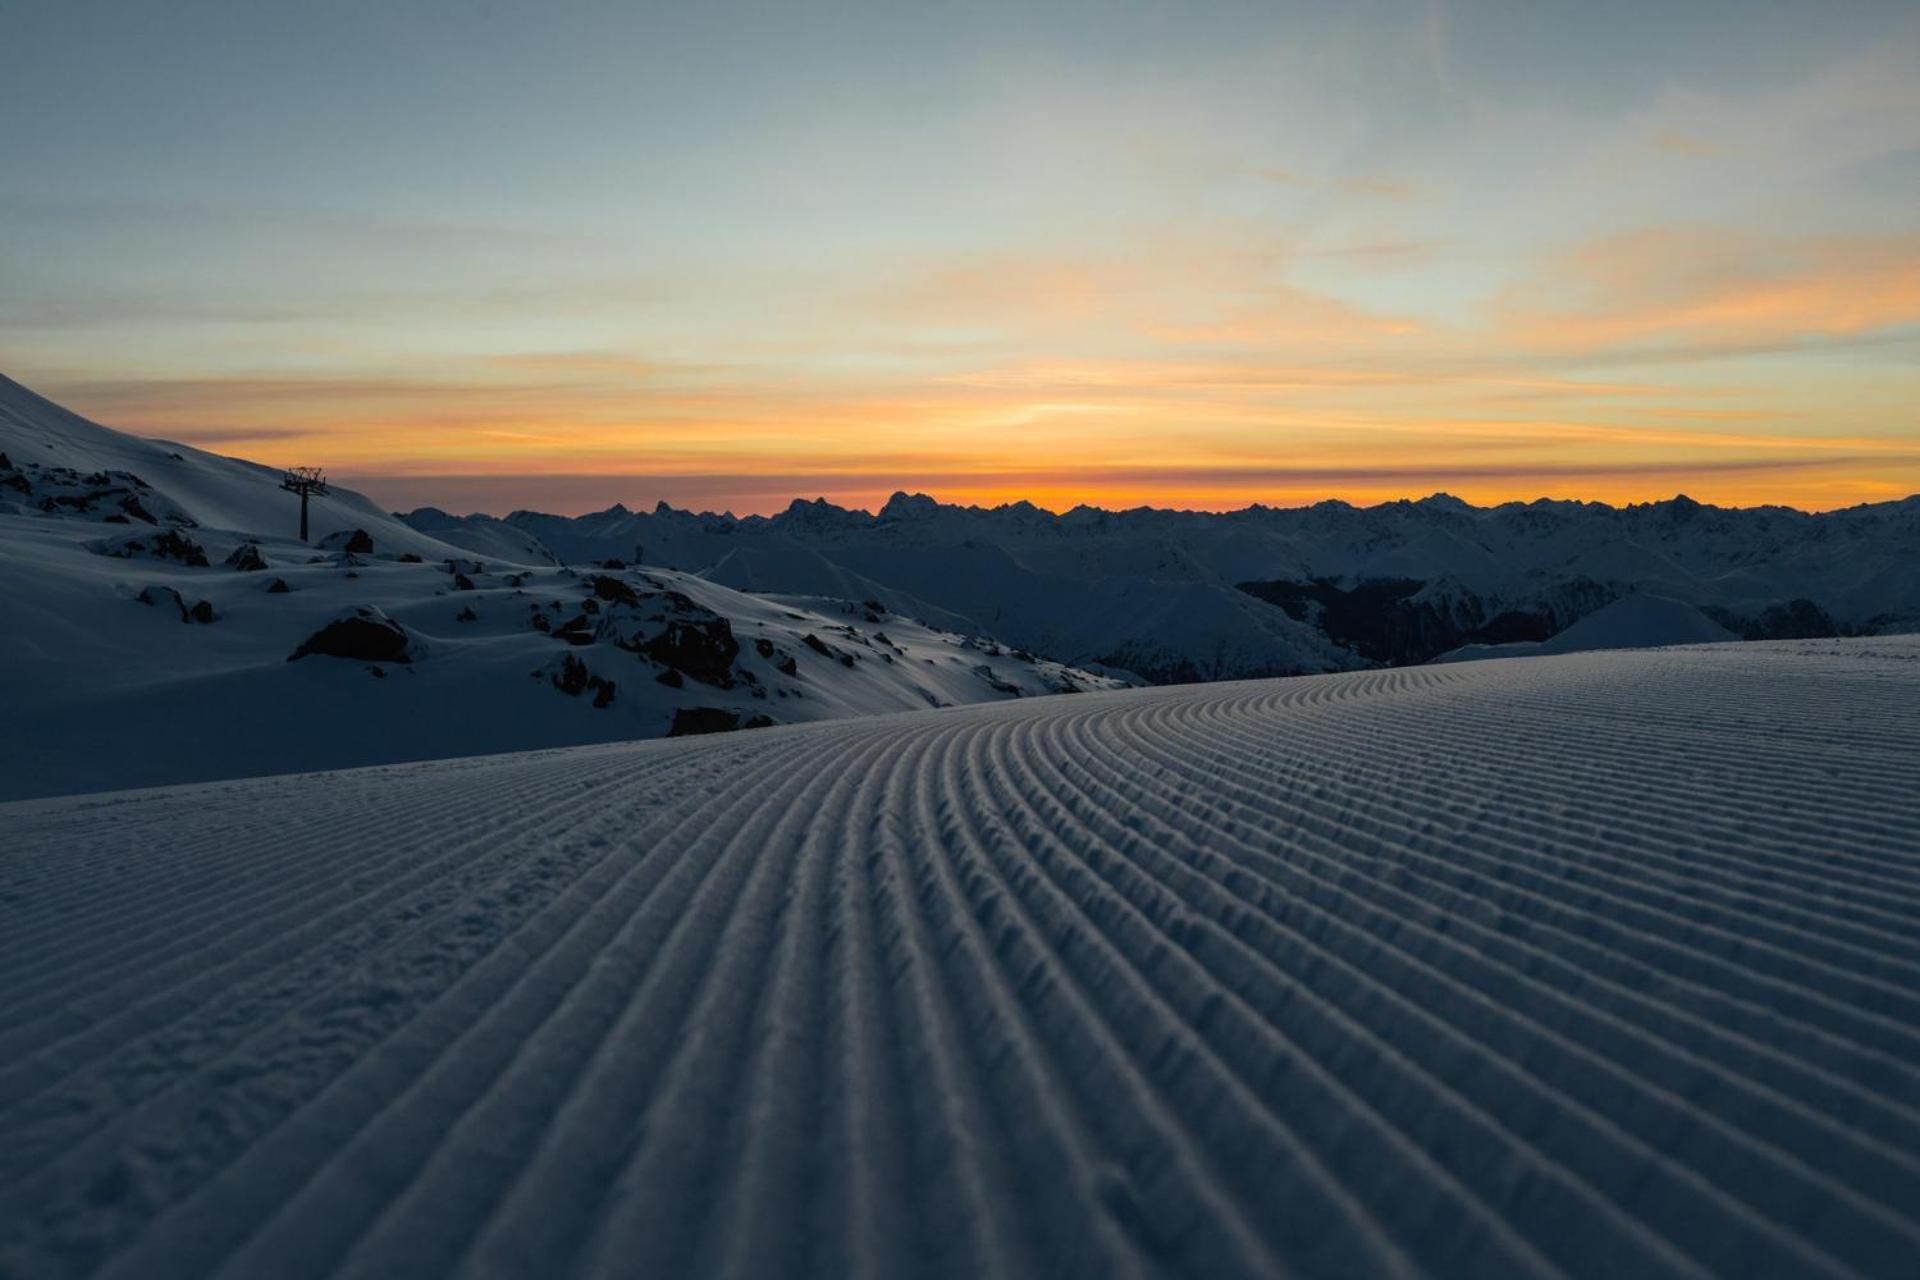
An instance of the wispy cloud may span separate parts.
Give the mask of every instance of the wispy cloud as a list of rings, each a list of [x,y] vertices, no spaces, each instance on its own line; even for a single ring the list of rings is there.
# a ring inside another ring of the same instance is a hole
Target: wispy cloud
[[[1551,264],[1542,278],[1512,291],[1498,306],[1502,332],[1525,345],[1585,351],[1607,348],[1679,348],[1701,354],[1807,339],[1850,338],[1920,322],[1920,236],[1765,238],[1693,228],[1657,228],[1604,238],[1583,246]]]

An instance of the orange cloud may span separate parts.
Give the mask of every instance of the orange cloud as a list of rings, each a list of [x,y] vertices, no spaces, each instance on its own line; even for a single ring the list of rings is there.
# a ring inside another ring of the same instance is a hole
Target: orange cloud
[[[1531,347],[1579,351],[1628,347],[1681,347],[1704,352],[1855,336],[1920,322],[1920,237],[1766,240],[1694,230],[1660,229],[1613,237],[1588,245],[1553,265],[1545,279],[1508,295],[1498,309],[1502,332]]]
[[[1419,333],[1424,326],[1415,318],[1371,315],[1330,296],[1292,288],[1274,287],[1252,304],[1230,308],[1222,316],[1190,323],[1149,322],[1141,326],[1142,332],[1161,340],[1178,343],[1208,343],[1295,348],[1336,346]]]

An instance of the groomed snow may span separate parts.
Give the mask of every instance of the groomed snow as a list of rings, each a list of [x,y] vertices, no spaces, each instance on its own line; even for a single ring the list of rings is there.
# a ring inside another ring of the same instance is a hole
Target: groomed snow
[[[598,1276],[1912,1276],[1920,1271],[1920,639],[1905,637],[1604,653],[1026,701],[671,740],[0,805],[0,1273],[9,1277]]]

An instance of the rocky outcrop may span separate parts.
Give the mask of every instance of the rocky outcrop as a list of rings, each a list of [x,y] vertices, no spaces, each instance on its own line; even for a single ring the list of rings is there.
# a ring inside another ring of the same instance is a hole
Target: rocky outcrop
[[[603,574],[593,576],[588,583],[589,588],[596,597],[610,603],[636,606],[640,605],[640,596],[632,586],[620,579]]]
[[[727,618],[716,615],[704,620],[672,620],[656,635],[642,643],[640,650],[660,663],[683,672],[686,676],[720,688],[732,688],[731,668],[740,651]]]
[[[420,655],[414,635],[375,606],[358,606],[341,614],[307,639],[287,658],[290,662],[310,655],[337,657],[366,662],[408,662]]]
[[[369,533],[363,529],[357,529],[338,531],[323,538],[318,544],[322,549],[350,554],[363,555],[373,554],[375,547],[374,541]]]
[[[741,650],[728,619],[676,591],[649,592],[643,595],[624,582],[602,576],[591,580],[596,596],[606,603],[592,627],[590,637],[643,655],[690,678],[722,689],[734,687],[733,665]]]
[[[593,673],[585,662],[570,652],[565,655],[551,677],[552,684],[563,693],[576,697],[589,692],[593,694],[593,706],[599,710],[611,705],[616,695],[616,683]]]
[[[257,544],[248,541],[237,547],[223,562],[227,568],[242,572],[261,571],[269,567]]]
[[[982,663],[973,669],[976,676],[997,692],[1017,697],[1022,695],[1022,689],[1018,686],[1000,678],[991,665]]]
[[[808,633],[802,636],[802,642],[808,648],[821,656],[836,660],[845,667],[852,668],[855,663],[854,655],[837,650],[812,633]]]
[[[190,605],[178,591],[170,587],[152,584],[144,588],[137,597],[139,602],[150,607],[158,607],[177,616],[181,622],[212,623],[218,617],[210,601],[202,600]]]
[[[797,662],[792,654],[763,637],[754,640],[754,647],[759,656],[770,664],[778,671],[790,677],[797,675]]]
[[[16,466],[0,462],[0,496],[45,514],[123,525],[135,523],[193,527],[196,521],[133,473],[122,471],[83,472],[69,467],[22,462]]]
[[[143,532],[123,535],[90,544],[90,549],[99,554],[115,558],[168,560],[195,567],[209,567],[209,560],[201,544],[177,530],[169,529],[154,533]]]
[[[170,587],[155,585],[149,585],[140,592],[137,598],[139,602],[150,607],[159,607],[174,614],[182,621],[186,621],[188,611],[186,603],[178,591]]]

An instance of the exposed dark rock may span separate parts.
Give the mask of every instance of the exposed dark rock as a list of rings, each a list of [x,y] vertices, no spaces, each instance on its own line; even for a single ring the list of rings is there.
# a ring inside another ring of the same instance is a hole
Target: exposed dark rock
[[[762,636],[754,641],[756,652],[783,674],[790,676],[797,676],[797,663],[794,657]]]
[[[202,600],[192,606],[187,614],[194,623],[210,624],[216,620],[216,613],[210,601]]]
[[[396,557],[396,561],[400,563],[417,564],[424,563],[423,557],[417,553],[409,552],[405,552]]]
[[[1414,579],[1388,578],[1364,579],[1345,586],[1332,579],[1318,578],[1305,581],[1246,582],[1238,589],[1283,609],[1290,617],[1318,628],[1331,639],[1372,661],[1392,665],[1417,664],[1467,643],[1493,644],[1545,639],[1615,598],[1614,589],[1587,578],[1575,578],[1544,590],[1524,606],[1495,611],[1488,602],[1473,594]],[[1141,669],[1141,674],[1158,682],[1170,682],[1166,672]]]
[[[268,584],[266,588],[267,593],[276,594],[282,594],[290,592],[290,587],[283,578],[275,577]]]
[[[640,598],[634,588],[622,580],[605,575],[594,575],[589,582],[589,586],[594,595],[607,602],[635,606],[640,604]]]
[[[836,660],[849,669],[853,667],[855,662],[854,655],[835,649],[812,633],[808,633],[801,638],[803,642],[809,649],[822,656]],[[846,628],[847,633],[856,639],[860,638],[857,632],[850,628]]]
[[[1765,638],[1792,639],[1822,638],[1840,635],[1841,631],[1830,616],[1814,602],[1805,598],[1796,598],[1785,603],[1769,606],[1757,620],[1758,628]]]
[[[455,621],[466,623],[477,621],[478,615],[469,605],[461,609],[455,617]]]
[[[126,494],[119,500],[119,507],[125,515],[152,525],[157,525],[158,521],[146,508],[135,494]]]
[[[743,727],[738,713],[724,708],[704,707],[684,707],[675,710],[668,737],[699,735],[729,731]]]
[[[1789,601],[1768,606],[1757,616],[1744,616],[1722,607],[1706,606],[1701,610],[1714,620],[1746,640],[1831,638],[1844,633],[1830,616],[1813,601],[1801,597]]]
[[[991,666],[987,664],[980,664],[974,668],[974,674],[996,691],[1014,696],[1021,696],[1022,691],[1019,686],[1000,679]]]
[[[475,583],[463,573],[455,573],[453,584],[455,591],[470,591],[475,589]]]
[[[1540,641],[1550,638],[1555,631],[1554,618],[1548,613],[1519,610],[1506,610],[1496,615],[1473,631],[1471,643],[1490,644],[1502,644],[1526,641]]]
[[[144,558],[172,560],[195,567],[208,567],[209,561],[203,548],[192,539],[176,530],[169,529],[161,532],[124,535],[106,542],[93,544],[93,549],[103,555],[123,559]]]
[[[351,530],[338,531],[323,538],[319,544],[323,549],[354,554],[372,554],[375,549],[374,539],[363,529],[356,528]]]
[[[587,615],[583,613],[574,617],[551,632],[556,637],[576,646],[592,645],[596,638]]]
[[[238,546],[224,561],[224,566],[237,571],[262,571],[269,567],[257,544],[248,541]]]
[[[289,661],[312,655],[339,657],[368,662],[402,662],[412,660],[414,647],[413,638],[404,627],[373,606],[359,606],[344,613],[311,636],[290,655]]]
[[[681,672],[676,669],[669,667],[664,669],[655,676],[657,682],[672,688],[684,688],[685,680]]]
[[[670,620],[661,632],[641,644],[641,651],[662,664],[678,669],[691,678],[722,688],[732,687],[730,671],[740,649],[727,619],[716,615],[706,619],[690,621]]]
[[[137,598],[140,603],[153,607],[163,607],[176,615],[181,622],[188,621],[189,611],[183,598],[178,591],[170,587],[155,585],[148,585],[139,594]]]
[[[624,560],[618,558],[610,557],[599,562],[600,567],[611,570],[625,570],[628,566]]]
[[[585,662],[571,654],[564,657],[559,668],[552,677],[554,687],[571,696],[577,696],[588,687],[590,672]]]

